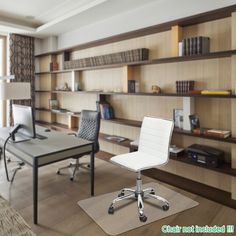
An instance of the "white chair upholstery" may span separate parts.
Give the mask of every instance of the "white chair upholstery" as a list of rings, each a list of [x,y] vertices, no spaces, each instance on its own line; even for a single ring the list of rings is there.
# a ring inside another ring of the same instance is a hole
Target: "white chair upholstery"
[[[163,210],[169,210],[169,202],[165,199],[161,197],[155,195],[154,189],[151,188],[143,190],[142,188],[141,171],[147,169],[160,166],[166,164],[169,158],[169,147],[172,135],[174,125],[173,121],[161,119],[159,118],[145,117],[142,124],[140,136],[139,145],[138,151],[130,153],[119,155],[114,157],[110,159],[112,163],[116,164],[131,171],[137,172],[138,174],[136,188],[135,190],[124,188],[118,196],[118,198],[114,199],[109,208],[108,213],[113,215],[114,211],[114,204],[119,201],[126,199],[131,198],[138,200],[139,215],[140,221],[144,222],[148,219],[144,214],[144,210],[143,201],[144,197],[150,197],[161,201],[165,204],[162,206]],[[129,194],[125,196],[125,192],[129,192]]]

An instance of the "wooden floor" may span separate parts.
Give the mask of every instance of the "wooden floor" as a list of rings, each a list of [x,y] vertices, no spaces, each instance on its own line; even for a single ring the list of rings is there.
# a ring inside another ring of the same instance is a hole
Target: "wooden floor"
[[[9,201],[14,208],[18,210],[31,227],[34,232],[40,236],[82,236],[86,235],[91,236],[107,235],[102,230],[77,204],[78,201],[90,197],[89,173],[85,170],[81,170],[77,177],[77,181],[71,182],[69,179],[66,170],[64,175],[56,175],[57,168],[69,163],[66,161],[43,167],[39,171],[39,224],[35,226],[32,222],[32,173],[31,168],[26,166],[23,170],[19,171],[13,184],[11,186],[5,179],[5,174],[2,161],[0,163],[0,194]],[[128,232],[122,235],[148,236],[157,235],[168,235],[160,233],[162,225],[172,225],[189,226],[196,225],[203,226],[207,225],[211,226],[218,225],[220,226],[230,224],[236,225],[236,211],[232,209],[201,197],[184,191],[165,184],[164,185],[193,199],[199,202],[199,206],[194,208]],[[96,159],[96,165],[95,174],[96,178],[95,187],[95,195],[98,195],[118,190],[124,187],[129,187],[135,185],[135,174],[111,164],[104,167],[104,162]],[[146,183],[154,180],[147,177],[143,177],[143,182]],[[203,234],[190,234],[193,235],[205,235]],[[104,158],[101,154],[99,158]]]

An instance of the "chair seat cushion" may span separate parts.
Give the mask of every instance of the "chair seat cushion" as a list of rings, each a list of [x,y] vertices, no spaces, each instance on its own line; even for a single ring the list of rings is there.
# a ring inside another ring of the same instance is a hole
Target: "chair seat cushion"
[[[151,168],[165,164],[165,162],[162,162],[164,161],[157,158],[159,157],[155,156],[149,155],[145,153],[138,151],[137,152],[133,152],[125,154],[118,155],[111,158],[110,161],[115,164],[119,165],[132,171],[137,172],[142,170]]]

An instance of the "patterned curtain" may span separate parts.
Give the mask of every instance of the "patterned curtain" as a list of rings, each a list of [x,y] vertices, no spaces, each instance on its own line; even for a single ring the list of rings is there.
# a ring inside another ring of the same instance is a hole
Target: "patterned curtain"
[[[9,119],[10,117],[10,123],[12,123],[12,108],[11,104],[18,104],[22,105],[31,106],[35,109],[35,75],[34,52],[34,38],[26,36],[13,34],[10,34],[9,40],[10,50],[10,73],[11,75],[15,75],[15,80],[11,81],[14,82],[30,82],[31,84],[31,100],[18,100],[10,101],[10,114]]]

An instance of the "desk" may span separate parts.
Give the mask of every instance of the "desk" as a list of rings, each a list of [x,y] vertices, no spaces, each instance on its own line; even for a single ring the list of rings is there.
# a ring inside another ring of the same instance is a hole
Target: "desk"
[[[33,139],[23,142],[16,143],[10,142],[7,145],[6,150],[33,168],[33,221],[36,225],[38,222],[38,168],[47,165],[63,160],[75,157],[80,154],[90,154],[90,161],[91,189],[91,195],[94,195],[94,160],[93,143],[89,141],[85,140],[59,132],[51,130],[51,132],[45,132],[45,127],[36,126],[36,132],[39,134],[47,137],[47,139],[41,140],[37,139]],[[10,127],[0,128],[0,146],[2,147],[6,139],[9,135]]]

